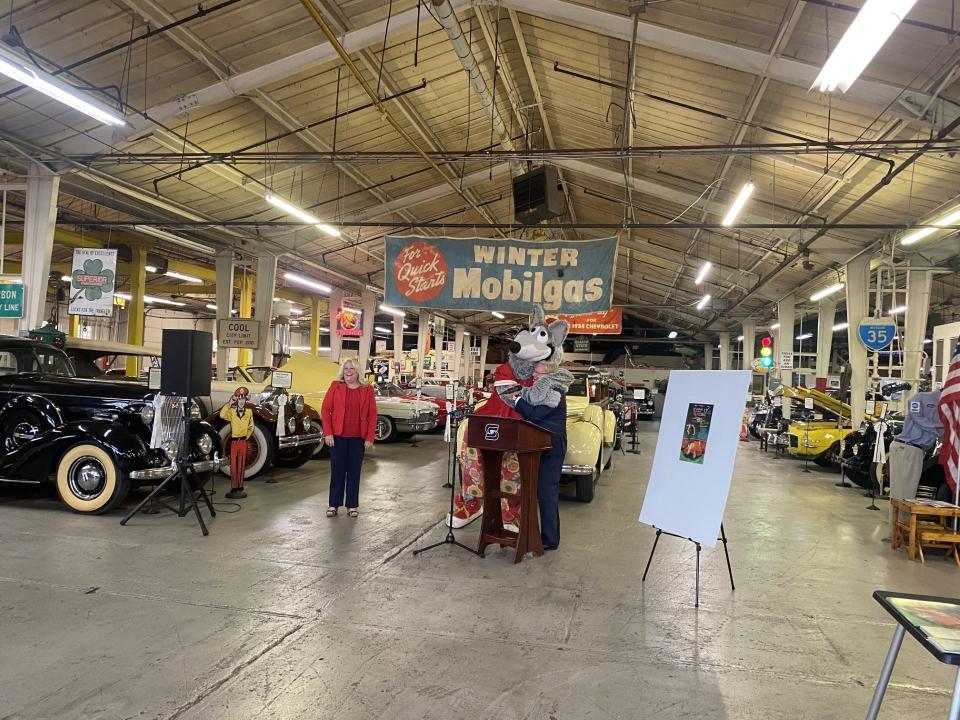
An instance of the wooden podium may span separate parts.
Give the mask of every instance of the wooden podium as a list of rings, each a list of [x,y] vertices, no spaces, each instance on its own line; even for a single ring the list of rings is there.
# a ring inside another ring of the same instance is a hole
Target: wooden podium
[[[540,536],[538,516],[537,485],[541,451],[551,448],[551,436],[547,431],[527,421],[509,418],[475,415],[469,420],[466,445],[479,450],[484,470],[484,489],[482,526],[477,550],[482,557],[488,545],[497,544],[516,548],[515,563],[519,563],[528,550],[540,556],[544,552]],[[501,466],[504,452],[517,452],[520,469],[520,493],[508,493],[501,491]],[[519,533],[507,530],[503,526],[501,502],[503,497],[520,499],[520,518]]]

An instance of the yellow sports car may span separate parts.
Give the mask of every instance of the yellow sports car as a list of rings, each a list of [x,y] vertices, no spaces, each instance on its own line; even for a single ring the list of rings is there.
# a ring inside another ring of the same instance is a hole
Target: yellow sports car
[[[851,406],[822,392],[801,387],[790,387],[784,386],[778,392],[786,400],[794,400],[801,403],[808,398],[812,400],[815,407],[831,415],[835,419],[792,421],[788,428],[788,453],[797,458],[811,460],[820,465],[829,466],[835,457],[839,462],[841,440],[853,431],[850,425]],[[868,420],[875,419],[870,415],[865,413],[864,418]]]

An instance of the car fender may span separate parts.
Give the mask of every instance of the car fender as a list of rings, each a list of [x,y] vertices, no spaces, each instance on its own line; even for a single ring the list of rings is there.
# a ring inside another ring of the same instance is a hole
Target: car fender
[[[54,428],[64,425],[65,421],[59,409],[52,401],[43,396],[31,394],[20,394],[13,398],[0,409],[0,425],[10,412],[17,410],[34,410]]]
[[[104,449],[116,462],[118,470],[125,474],[135,469],[147,468],[150,463],[148,448],[141,439],[118,423],[106,420],[86,419],[66,423],[28,442],[0,459],[0,476],[12,479],[31,479],[45,478],[54,471],[60,459],[69,448],[80,443],[92,443]]]
[[[592,466],[596,464],[600,453],[602,442],[602,433],[600,428],[592,423],[577,419],[570,419],[567,424],[567,449],[564,461],[564,465],[575,465]]]
[[[617,417],[613,411],[604,409],[603,414],[603,425],[604,443],[610,445],[614,444],[616,437]]]

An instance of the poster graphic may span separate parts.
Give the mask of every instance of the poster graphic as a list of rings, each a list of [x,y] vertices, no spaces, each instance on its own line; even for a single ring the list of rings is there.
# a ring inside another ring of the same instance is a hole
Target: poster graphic
[[[578,314],[610,311],[617,247],[616,237],[593,240],[533,240],[399,236],[387,236],[386,241],[385,274],[385,303],[398,307],[408,307],[528,313],[532,304],[539,302],[547,312]]]
[[[622,308],[616,307],[606,311],[574,315],[558,314],[552,315],[546,319],[551,322],[555,320],[566,320],[569,324],[569,334],[611,334],[618,335],[622,333]]]
[[[702,465],[707,448],[707,443],[714,406],[711,404],[689,403],[687,410],[684,432],[681,442],[680,461],[694,463]]]
[[[70,300],[68,310],[69,315],[95,316],[112,317],[116,275],[117,249],[92,249],[78,248],[74,250],[71,280]]]
[[[336,334],[341,336],[358,337],[362,335],[362,317],[361,312],[353,309],[341,307],[338,311],[337,316]]]

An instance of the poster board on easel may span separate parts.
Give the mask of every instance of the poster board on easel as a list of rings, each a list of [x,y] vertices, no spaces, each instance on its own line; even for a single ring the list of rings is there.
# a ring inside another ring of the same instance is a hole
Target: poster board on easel
[[[639,518],[640,522],[709,547],[716,547],[733,473],[743,413],[750,382],[751,371],[677,370],[670,374],[651,473]]]

